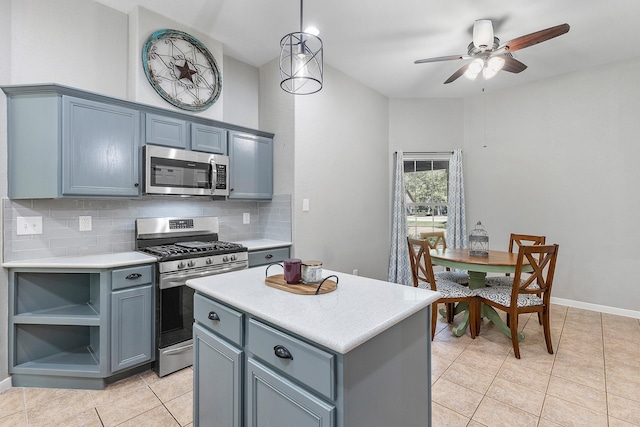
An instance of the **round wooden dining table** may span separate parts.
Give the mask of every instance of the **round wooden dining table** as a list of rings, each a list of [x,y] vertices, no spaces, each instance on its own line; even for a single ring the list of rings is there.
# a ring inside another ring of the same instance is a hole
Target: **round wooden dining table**
[[[468,271],[469,277],[469,288],[474,290],[485,286],[486,273],[514,273],[516,269],[518,256],[516,253],[488,250],[488,256],[469,255],[469,249],[463,248],[448,248],[446,249],[432,249],[430,253],[432,262],[435,265]],[[494,308],[483,304],[481,308],[481,317],[485,317],[492,321],[506,336],[511,337],[509,328],[500,317]],[[454,335],[459,336],[464,334],[469,324],[469,312],[467,303],[457,303],[454,314],[465,313],[461,323],[453,329]],[[532,272],[532,268],[528,263],[522,267],[522,272]],[[518,333],[519,340],[524,338],[524,334]]]

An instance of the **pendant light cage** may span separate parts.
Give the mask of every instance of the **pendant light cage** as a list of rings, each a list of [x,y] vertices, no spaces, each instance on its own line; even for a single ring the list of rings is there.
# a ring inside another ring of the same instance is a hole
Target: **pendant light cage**
[[[280,85],[282,89],[289,93],[299,95],[312,94],[321,90],[323,85],[323,47],[322,40],[317,36],[303,31],[303,1],[300,1],[300,31],[291,33],[282,38],[280,44],[281,47],[279,69],[280,68],[281,81]]]

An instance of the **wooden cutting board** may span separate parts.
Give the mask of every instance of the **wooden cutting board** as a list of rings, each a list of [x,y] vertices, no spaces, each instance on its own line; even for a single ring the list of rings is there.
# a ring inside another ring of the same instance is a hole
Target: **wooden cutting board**
[[[315,295],[319,284],[305,284],[301,283],[295,284],[288,284],[284,278],[284,274],[279,274],[277,275],[269,276],[265,278],[265,284],[271,287],[302,295]],[[324,281],[318,293],[319,294],[323,294],[331,292],[337,289],[337,282],[328,279]]]

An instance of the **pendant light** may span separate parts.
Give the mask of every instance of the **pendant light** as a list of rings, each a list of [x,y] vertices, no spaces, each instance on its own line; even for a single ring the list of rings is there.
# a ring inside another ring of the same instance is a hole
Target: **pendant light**
[[[317,35],[303,31],[303,0],[300,0],[300,31],[291,33],[281,38],[280,69],[281,81],[280,85],[282,89],[289,93],[296,94],[310,94],[315,93],[321,90],[323,85],[323,48],[322,41]]]

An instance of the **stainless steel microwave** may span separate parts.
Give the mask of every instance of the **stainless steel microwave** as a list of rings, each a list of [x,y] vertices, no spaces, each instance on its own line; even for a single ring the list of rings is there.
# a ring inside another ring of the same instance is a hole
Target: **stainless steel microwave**
[[[145,175],[144,188],[144,194],[199,196],[229,196],[229,156],[150,145],[144,147],[144,171]]]

